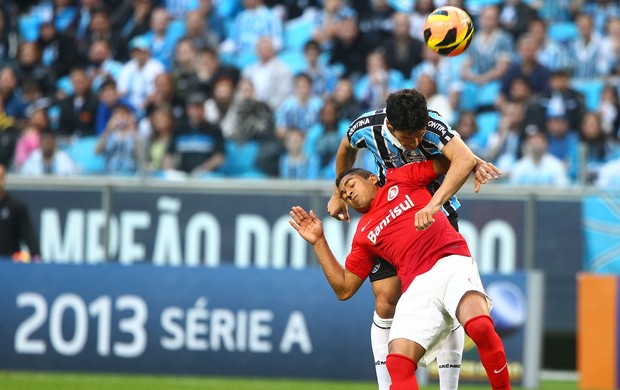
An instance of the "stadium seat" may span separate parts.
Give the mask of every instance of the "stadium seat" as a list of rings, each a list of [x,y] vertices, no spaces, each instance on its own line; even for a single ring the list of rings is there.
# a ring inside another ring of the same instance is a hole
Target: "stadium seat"
[[[105,160],[103,156],[95,154],[95,150],[98,140],[98,136],[85,136],[74,140],[70,144],[66,146],[65,150],[69,155],[80,167],[81,173],[86,174],[98,174],[103,172],[105,167]]]
[[[284,29],[284,35],[285,47],[288,49],[292,49],[303,50],[303,47],[307,41],[311,39],[313,29],[315,28],[312,20],[307,18],[296,18],[296,19],[286,22]]]
[[[18,28],[20,36],[24,41],[32,42],[37,40],[39,36],[39,21],[37,16],[35,15],[24,14],[24,15],[19,16],[18,23]]]
[[[460,103],[460,109],[464,111],[476,111],[478,108],[486,106],[493,106],[497,98],[502,84],[498,81],[494,81],[483,85],[478,85],[473,83],[465,82],[463,90],[461,94]]]
[[[577,28],[574,22],[568,21],[557,21],[549,25],[548,30],[548,37],[553,40],[557,42],[565,42],[569,40],[573,39],[577,36],[578,32]]]
[[[257,169],[255,165],[260,149],[260,142],[256,141],[251,141],[241,144],[231,140],[227,140],[225,144],[226,156],[225,162],[218,170],[218,172],[228,177],[243,178],[263,178],[267,176]]]
[[[307,64],[304,56],[302,51],[297,49],[286,49],[278,54],[278,58],[290,69],[293,74],[297,74],[305,69]]]
[[[587,110],[592,111],[596,111],[598,108],[601,96],[601,93],[604,87],[604,82],[600,79],[571,79],[571,86],[576,90],[584,95],[585,102]]]
[[[494,133],[498,127],[501,116],[499,112],[493,111],[485,112],[476,115],[476,122],[478,129],[477,133],[474,137],[479,145],[486,146],[490,135]]]

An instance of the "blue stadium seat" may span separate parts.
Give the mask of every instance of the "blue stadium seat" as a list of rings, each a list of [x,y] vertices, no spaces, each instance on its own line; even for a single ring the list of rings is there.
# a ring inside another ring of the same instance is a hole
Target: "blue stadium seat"
[[[105,166],[105,159],[103,156],[95,154],[95,150],[98,140],[98,136],[86,136],[73,140],[70,144],[66,146],[65,150],[69,155],[79,166],[82,174],[94,174],[103,173]]]
[[[577,28],[574,22],[570,21],[556,21],[549,25],[548,30],[548,37],[553,40],[557,42],[565,42],[569,40],[573,39],[577,36],[578,32]]]
[[[19,16],[18,23],[18,27],[20,38],[24,40],[29,42],[36,41],[39,35],[39,21],[37,15],[24,14],[24,15]]]
[[[312,32],[314,28],[314,24],[312,20],[307,18],[297,18],[285,23],[284,30],[284,35],[285,47],[288,49],[295,49],[302,50],[305,43],[311,39]]]
[[[571,79],[571,86],[576,90],[584,95],[585,102],[587,110],[592,111],[596,111],[598,108],[601,96],[601,93],[604,87],[604,82],[600,79]]]
[[[465,82],[463,90],[461,94],[460,103],[460,109],[463,111],[474,111],[483,106],[493,106],[499,94],[501,84],[499,81],[495,81],[482,85],[478,85],[473,83]]]
[[[490,111],[488,112],[484,112],[476,115],[476,122],[478,129],[477,133],[474,137],[479,145],[482,145],[486,147],[489,137],[492,134],[497,130],[501,116],[500,112]]]
[[[257,169],[255,165],[260,149],[260,142],[256,141],[251,141],[241,144],[231,140],[227,140],[225,144],[226,156],[225,162],[218,170],[218,172],[228,177],[245,178],[263,178],[267,176]]]
[[[299,73],[305,69],[307,65],[307,63],[302,51],[297,49],[286,49],[278,54],[278,58],[290,69],[293,74]]]

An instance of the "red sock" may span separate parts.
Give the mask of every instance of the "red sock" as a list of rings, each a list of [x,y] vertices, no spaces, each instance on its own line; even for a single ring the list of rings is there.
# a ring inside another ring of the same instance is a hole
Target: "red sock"
[[[477,347],[481,361],[487,373],[492,389],[497,390],[503,390],[510,389],[510,381],[504,348],[501,340],[495,331],[491,317],[487,315],[482,315],[471,318],[464,324],[464,328],[468,335],[473,340]]]
[[[409,357],[399,354],[388,354],[386,361],[386,365],[391,378],[392,384],[389,390],[419,390],[415,373],[417,366],[416,362]]]

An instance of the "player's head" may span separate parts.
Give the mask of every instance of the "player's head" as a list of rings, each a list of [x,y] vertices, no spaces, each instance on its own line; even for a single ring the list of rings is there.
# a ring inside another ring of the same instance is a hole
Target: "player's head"
[[[341,198],[351,207],[359,213],[366,213],[370,207],[373,201],[378,188],[379,180],[377,176],[366,170],[359,168],[354,168],[341,172],[336,179],[336,186],[338,187]]]
[[[426,100],[423,94],[414,89],[403,89],[388,95],[386,103],[387,126],[389,130],[399,142],[402,147],[406,149],[413,150],[419,146],[426,130],[426,126],[428,122],[428,112]]]

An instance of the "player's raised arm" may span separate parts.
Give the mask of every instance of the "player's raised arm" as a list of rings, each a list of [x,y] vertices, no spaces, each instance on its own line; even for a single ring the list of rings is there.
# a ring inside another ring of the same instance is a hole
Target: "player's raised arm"
[[[313,248],[323,271],[329,283],[339,300],[346,300],[352,297],[357,291],[362,284],[364,280],[346,269],[337,261],[330,248],[326,240],[320,219],[315,214],[312,210],[308,214],[301,206],[293,206],[290,212],[292,218],[289,223]]]
[[[346,135],[342,140],[337,151],[335,164],[336,168],[336,177],[342,172],[352,168],[355,162],[357,155],[357,150],[351,147]],[[328,213],[333,217],[339,220],[350,221],[347,204],[341,199],[338,188],[334,185],[334,190],[328,204]]]

